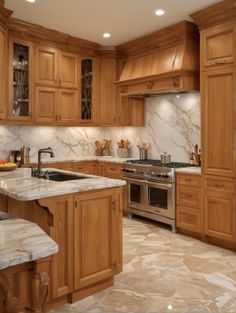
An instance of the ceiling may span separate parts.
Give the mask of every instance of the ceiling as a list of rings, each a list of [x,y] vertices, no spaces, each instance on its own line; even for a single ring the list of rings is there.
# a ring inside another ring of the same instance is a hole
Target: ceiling
[[[161,29],[183,20],[191,20],[188,15],[221,1],[217,0],[121,0],[36,0],[36,4],[29,3],[24,0],[5,0],[5,7],[14,11],[13,17],[49,28],[63,32],[79,38],[86,39],[100,44],[104,46],[112,46],[121,44]],[[158,17],[153,13],[159,8],[165,9],[166,15]],[[105,32],[109,32],[112,36],[106,39],[101,36]]]

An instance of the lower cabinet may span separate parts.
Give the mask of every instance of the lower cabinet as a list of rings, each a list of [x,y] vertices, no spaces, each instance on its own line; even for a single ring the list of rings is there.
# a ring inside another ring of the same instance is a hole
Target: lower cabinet
[[[176,208],[177,222],[177,226],[180,230],[189,231],[200,237],[201,231],[201,225],[202,221],[201,212],[201,179],[200,175],[187,174],[177,173],[176,191],[177,195],[176,196],[177,204]]]
[[[225,241],[236,244],[236,197],[235,192],[233,187],[235,183],[234,180],[220,179],[209,177],[205,179],[204,209],[205,217],[204,230],[204,234],[208,237],[217,239]]]
[[[93,194],[89,196],[85,194],[81,196],[79,195],[75,197],[74,222],[74,268],[75,272],[74,279],[74,285],[75,289],[81,289],[106,279],[113,277],[119,270],[121,266],[121,257],[117,257],[116,252],[120,249],[121,239],[119,233],[121,232],[117,232],[117,219],[121,220],[121,212],[119,209],[119,200],[116,194],[108,190],[100,192],[93,192]]]
[[[59,252],[52,256],[49,272],[51,283],[46,308],[50,309],[67,302],[73,302],[112,285],[114,275],[122,271],[122,191],[122,187],[116,187],[99,190],[93,190],[79,193],[40,199],[36,201],[18,201],[10,198],[6,198],[4,211],[15,216],[37,223],[59,246]]]

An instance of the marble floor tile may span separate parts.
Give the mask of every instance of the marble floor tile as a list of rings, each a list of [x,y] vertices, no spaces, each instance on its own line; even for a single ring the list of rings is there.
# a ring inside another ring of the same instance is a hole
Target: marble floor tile
[[[207,244],[195,239],[179,234],[173,234],[168,230],[154,223],[150,223],[139,219],[131,220],[124,218],[124,240],[123,244],[124,258],[124,265],[123,272],[116,277],[114,286],[73,304],[67,304],[56,310],[51,310],[50,313],[123,313],[169,313],[173,312],[184,313],[236,313],[236,253],[231,251]]]

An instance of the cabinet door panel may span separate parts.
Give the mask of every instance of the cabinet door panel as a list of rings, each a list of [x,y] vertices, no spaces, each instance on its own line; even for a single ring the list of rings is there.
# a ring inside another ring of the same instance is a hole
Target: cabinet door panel
[[[211,192],[207,191],[205,195],[205,234],[213,237],[229,241],[234,241],[236,240],[235,236],[236,226],[235,201],[233,197],[227,196],[223,194],[215,192]]]
[[[235,112],[234,114],[235,100],[235,72],[230,68],[225,68],[225,69],[206,72],[203,75],[203,118],[202,122],[203,128],[203,167],[205,174],[210,174],[230,177],[234,177],[235,173],[234,139],[234,120]]]
[[[8,115],[9,119],[19,120],[24,121],[28,121],[32,120],[33,110],[33,95],[34,73],[33,54],[34,48],[32,43],[30,42],[19,40],[16,38],[10,38],[9,41],[9,106]]]
[[[47,85],[51,85],[53,86],[58,85],[58,65],[57,54],[57,50],[52,48],[40,46],[39,46],[37,47],[36,48],[36,83],[39,84]]]
[[[73,90],[65,89],[60,89],[59,92],[59,97],[57,105],[58,105],[58,109],[57,110],[59,114],[59,119],[60,123],[75,123],[77,120],[77,112],[78,102],[77,91]]]
[[[101,62],[101,112],[100,121],[101,125],[107,126],[112,125],[114,126],[116,123],[116,115],[117,111],[116,104],[116,88],[114,82],[116,79],[116,59],[102,59]]]
[[[64,88],[77,88],[78,86],[78,65],[77,56],[74,54],[63,52],[61,52],[60,55],[59,69],[60,73],[60,86]]]
[[[35,116],[35,121],[38,122],[55,122],[56,120],[56,109],[57,97],[57,93],[56,89],[52,88],[38,87],[36,87]]]
[[[73,204],[73,195],[68,195],[64,196],[60,196],[52,198],[38,200],[42,206],[49,207],[50,211],[53,215],[53,227],[50,228],[50,235],[53,240],[59,245],[59,252],[52,256],[52,261],[51,274],[53,283],[52,288],[52,297],[57,298],[72,292],[73,288]]]
[[[221,25],[209,30],[204,31],[202,34],[202,40],[203,66],[209,66],[221,64],[231,63],[235,61],[234,42],[235,33],[235,29],[234,25]]]
[[[79,289],[105,279],[113,276],[115,272],[113,252],[114,241],[113,222],[113,202],[114,200],[111,191],[101,191],[103,192],[92,193],[88,201],[88,196],[79,196],[74,198],[77,204],[74,211],[74,220],[75,234],[74,245],[75,257],[74,266],[75,270],[74,281],[75,289]]]
[[[1,72],[0,79],[0,119],[6,118],[5,117],[6,113],[6,109],[5,100],[6,102],[5,93],[5,85],[6,79],[5,81],[6,69],[5,65],[6,57],[6,34],[5,30],[1,27],[0,28],[0,74]]]

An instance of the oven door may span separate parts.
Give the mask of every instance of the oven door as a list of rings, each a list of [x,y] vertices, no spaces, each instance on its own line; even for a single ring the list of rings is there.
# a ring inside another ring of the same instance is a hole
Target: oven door
[[[143,187],[143,180],[125,178],[126,182],[127,182],[128,194],[128,207],[129,207],[142,210],[143,205],[144,192]]]
[[[144,208],[145,210],[154,214],[158,214],[172,219],[175,219],[175,184],[165,183],[156,183],[146,182],[145,187],[145,193]]]

